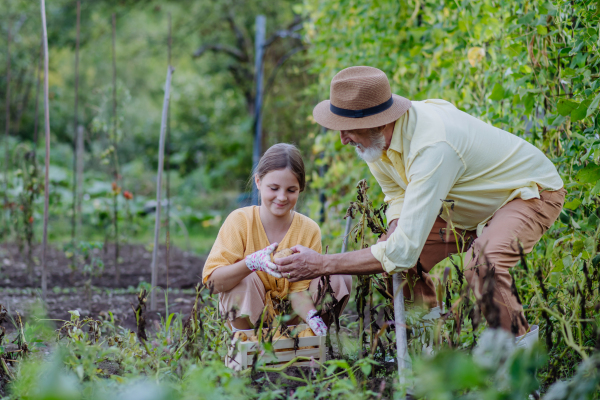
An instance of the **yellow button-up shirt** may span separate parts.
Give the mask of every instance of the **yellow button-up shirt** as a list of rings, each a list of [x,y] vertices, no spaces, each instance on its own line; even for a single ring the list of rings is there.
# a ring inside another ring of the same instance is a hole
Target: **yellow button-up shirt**
[[[459,110],[450,103],[443,100],[412,101],[412,106],[396,123],[389,148],[378,161],[368,164],[372,173],[382,188],[388,203],[387,221],[398,219],[397,228],[387,240],[371,247],[371,252],[387,272],[393,273],[413,267],[416,263],[436,218],[440,212],[443,200],[449,200],[454,202],[451,219],[455,227],[467,230],[477,229],[478,236],[487,222],[499,208],[515,198],[530,199],[539,197],[538,184],[542,189],[557,190],[563,187],[563,183],[554,165],[539,149],[517,136],[488,124]],[[447,221],[450,217],[446,209],[440,216]]]

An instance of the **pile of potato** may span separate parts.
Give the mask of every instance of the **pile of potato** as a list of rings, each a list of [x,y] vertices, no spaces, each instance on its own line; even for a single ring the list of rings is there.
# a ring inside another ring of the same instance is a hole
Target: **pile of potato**
[[[257,342],[259,341],[257,335],[252,332],[252,335],[249,337],[247,333],[243,331],[237,331],[234,335],[234,341],[239,341],[243,342],[248,341]],[[273,337],[273,340],[283,339],[287,339],[291,338],[288,331],[282,332],[281,328],[278,328]],[[309,326],[298,334],[298,338],[316,336],[310,327]],[[266,337],[268,333],[268,329],[263,329],[262,338]]]

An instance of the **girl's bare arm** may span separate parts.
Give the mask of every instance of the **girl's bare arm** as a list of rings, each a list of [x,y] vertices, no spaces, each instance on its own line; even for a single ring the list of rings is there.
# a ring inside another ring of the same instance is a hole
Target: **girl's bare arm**
[[[292,293],[290,293],[289,296],[291,303],[292,308],[299,317],[306,321],[307,321],[307,315],[309,311],[316,308],[308,290]]]
[[[207,286],[213,287],[213,293],[217,293],[226,292],[232,289],[240,283],[245,278],[253,272],[246,266],[245,260],[242,260],[231,265],[220,267],[214,270],[207,281]]]

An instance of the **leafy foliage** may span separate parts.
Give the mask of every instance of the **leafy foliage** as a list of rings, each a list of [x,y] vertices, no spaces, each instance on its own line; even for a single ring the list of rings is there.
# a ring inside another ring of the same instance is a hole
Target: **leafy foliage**
[[[312,146],[311,195],[305,204],[314,217],[322,214],[317,192],[325,198],[323,237],[333,253],[341,246],[342,218],[360,180],[367,179],[371,204],[364,204],[365,194],[355,205],[361,215],[361,230],[352,230],[364,248],[385,228],[384,221],[367,222],[384,196],[365,165],[342,145],[334,132],[324,132],[307,116],[316,101],[327,97],[330,80],[339,69],[354,65],[371,65],[386,71],[394,92],[411,99],[442,98],[480,119],[525,138],[544,152],[557,166],[569,193],[563,212],[532,252],[512,272],[529,321],[541,326],[543,349],[515,350],[501,332],[488,331],[478,312],[481,299],[468,292],[458,273],[437,276],[438,293],[447,304],[438,318],[414,307],[408,309],[409,346],[417,395],[429,398],[524,398],[539,386],[547,399],[599,398],[600,250],[599,28],[599,4],[582,0],[465,0],[461,1],[405,0],[329,0],[229,2],[144,1],[83,2],[81,103],[86,104],[82,122],[88,133],[84,213],[90,232],[105,232],[110,223],[111,200],[118,199],[125,236],[132,236],[148,228],[142,217],[152,211],[144,197],[152,192],[160,103],[166,58],[166,12],[173,14],[175,81],[171,113],[173,142],[170,151],[179,205],[172,215],[192,225],[212,226],[221,220],[208,209],[230,207],[245,181],[249,172],[252,122],[252,35],[255,14],[266,13],[268,34],[304,20],[303,38],[277,39],[267,53],[266,76],[274,78],[265,101],[265,142],[295,141],[305,148]],[[16,322],[15,343],[0,342],[1,380],[11,399],[202,398],[397,398],[407,389],[397,382],[389,283],[383,277],[361,278],[354,307],[360,316],[343,315],[334,341],[328,340],[333,359],[295,373],[259,364],[238,375],[221,363],[231,336],[217,310],[216,299],[199,293],[189,321],[173,313],[147,331],[144,322],[146,292],[140,292],[135,310],[138,334],[118,326],[110,316],[102,321],[73,314],[55,336],[39,325]],[[37,221],[39,173],[34,164],[36,158],[34,96],[39,45],[39,13],[34,2],[7,0],[15,31],[12,48],[11,166],[8,195],[8,233],[31,246],[34,231],[30,221]],[[53,139],[63,144],[53,147],[52,198],[55,214],[63,214],[70,203],[71,161],[74,16],[72,2],[60,0],[48,4],[51,51],[51,107]],[[119,155],[122,165],[124,198],[112,189],[103,160],[110,154],[110,17],[116,11],[118,43]],[[77,256],[94,273],[93,245],[85,241]],[[194,51],[219,44],[238,51],[213,51],[193,60]],[[456,265],[462,265],[459,253],[438,266],[437,275]],[[55,349],[49,358],[40,352],[46,342]],[[295,46],[303,47],[289,62],[285,58]],[[0,53],[0,65],[6,65],[6,53]]]

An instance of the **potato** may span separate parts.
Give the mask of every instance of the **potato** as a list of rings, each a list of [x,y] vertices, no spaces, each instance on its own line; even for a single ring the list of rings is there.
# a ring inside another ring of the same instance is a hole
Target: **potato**
[[[308,327],[297,335],[299,336],[297,337],[309,337],[316,336],[315,334],[310,327]]]
[[[246,333],[239,331],[234,333],[234,341],[237,340],[244,342],[248,340]]]
[[[308,327],[297,335],[301,338],[304,337],[311,337],[316,336],[315,334],[310,327]],[[301,346],[303,347],[299,347],[298,350],[308,349],[313,348],[318,348],[318,346]]]
[[[272,261],[274,261],[276,259],[287,257],[293,254],[294,254],[291,249],[287,248],[289,249],[285,249],[275,252],[272,256]]]

